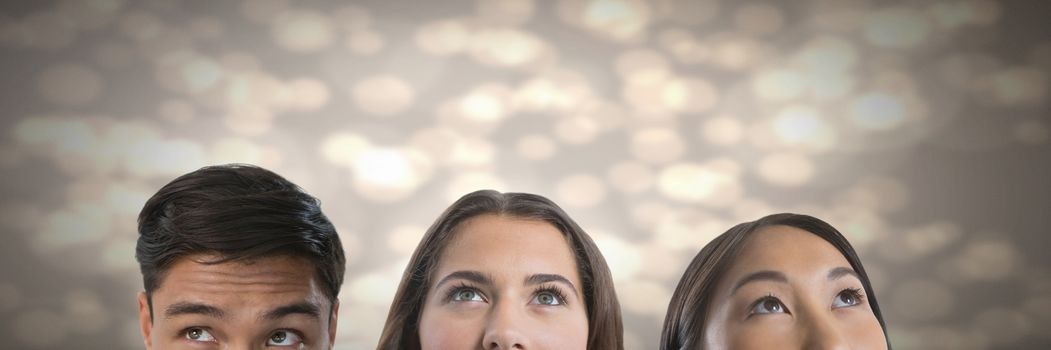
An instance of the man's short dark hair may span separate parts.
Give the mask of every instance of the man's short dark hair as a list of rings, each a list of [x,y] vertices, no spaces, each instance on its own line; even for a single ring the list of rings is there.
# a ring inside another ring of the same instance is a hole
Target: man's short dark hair
[[[244,261],[273,256],[293,256],[305,259],[314,266],[316,275],[327,297],[334,303],[342,283],[345,267],[344,252],[335,228],[320,209],[320,202],[293,183],[268,170],[253,165],[233,164],[206,167],[179,177],[167,184],[146,202],[138,218],[139,237],[136,248],[136,258],[140,265],[145,291],[152,307],[151,293],[160,287],[167,271],[173,262],[184,256],[203,253],[217,253],[218,258],[204,263],[215,264],[232,261]]]

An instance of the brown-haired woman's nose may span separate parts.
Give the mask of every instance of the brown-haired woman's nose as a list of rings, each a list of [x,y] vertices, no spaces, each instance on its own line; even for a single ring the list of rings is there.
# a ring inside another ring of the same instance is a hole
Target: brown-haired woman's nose
[[[527,349],[527,337],[523,332],[521,323],[523,318],[518,313],[512,306],[505,303],[504,305],[498,304],[494,306],[483,336],[483,348],[488,350]]]

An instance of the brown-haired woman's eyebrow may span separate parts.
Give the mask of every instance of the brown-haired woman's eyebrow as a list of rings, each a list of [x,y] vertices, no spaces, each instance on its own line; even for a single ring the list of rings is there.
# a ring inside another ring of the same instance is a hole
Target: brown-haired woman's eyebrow
[[[546,283],[551,282],[555,282],[565,284],[579,299],[579,295],[577,295],[577,290],[572,282],[565,277],[561,275],[557,274],[534,274],[527,277],[524,282],[527,285],[534,285]]]
[[[769,281],[781,283],[787,283],[788,281],[787,277],[782,272],[769,270],[762,270],[747,275],[740,279],[738,281],[733,288],[731,294],[733,294],[744,285],[750,283],[760,281]]]
[[[492,279],[485,274],[478,271],[464,270],[456,271],[449,274],[444,277],[435,285],[435,289],[439,289],[444,284],[452,280],[461,279],[473,282],[481,285],[488,286],[492,286]]]

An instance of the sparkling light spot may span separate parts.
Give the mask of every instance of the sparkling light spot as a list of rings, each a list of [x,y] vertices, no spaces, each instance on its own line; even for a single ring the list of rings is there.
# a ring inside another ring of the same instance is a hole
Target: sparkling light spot
[[[160,140],[156,139],[145,139],[135,142],[127,151],[126,167],[128,171],[136,175],[145,177],[156,176],[168,176],[182,174],[197,169],[206,165],[208,160],[207,154],[201,144],[185,139]]]
[[[402,200],[411,195],[421,184],[429,179],[432,169],[431,160],[418,151],[407,149],[394,149],[377,147],[367,149],[358,153],[351,163],[353,175],[353,186],[356,192],[366,198],[378,202],[394,202]]]
[[[678,133],[673,130],[664,128],[650,128],[641,130],[634,132],[631,136],[630,146],[631,154],[636,158],[651,163],[667,163],[678,159],[682,157],[686,150],[686,143]]]
[[[711,144],[723,146],[735,145],[739,143],[743,137],[744,129],[740,121],[733,117],[724,116],[707,119],[703,123],[701,129],[701,135],[705,141]]]
[[[246,139],[240,138],[226,138],[218,141],[210,147],[210,154],[211,164],[219,164],[242,163],[261,165],[264,158],[264,151],[260,146]]]
[[[427,229],[427,226],[411,225],[399,225],[391,230],[387,235],[387,246],[393,251],[407,257],[412,254],[420,243]]]
[[[109,325],[111,319],[109,311],[102,303],[97,295],[93,291],[82,289],[78,289],[68,292],[63,301],[66,309],[65,316],[71,331],[84,334],[91,334],[98,333],[106,329]]]
[[[182,100],[173,99],[167,100],[158,105],[158,116],[163,120],[174,123],[186,123],[192,121],[196,116],[196,111],[193,104]]]
[[[557,150],[557,145],[550,137],[542,135],[534,134],[524,136],[519,139],[516,145],[516,149],[519,155],[526,159],[537,160],[542,160],[552,158]]]
[[[511,29],[489,29],[476,32],[472,39],[469,49],[471,56],[481,64],[504,67],[517,67],[539,62],[548,52],[547,44],[542,39],[528,32]]]
[[[691,256],[732,225],[719,218],[701,211],[677,209],[662,211],[652,227],[655,231],[654,242],[660,246],[673,251],[685,251],[690,252]]]
[[[347,293],[350,300],[360,305],[377,306],[389,306],[391,301],[396,293],[398,285],[400,282],[400,274],[387,273],[381,272],[372,272],[355,278],[347,283]]]
[[[475,0],[475,13],[480,20],[485,23],[501,25],[518,25],[526,23],[533,17],[534,11],[534,4],[532,0]]]
[[[799,97],[803,91],[805,86],[803,77],[795,71],[783,69],[775,69],[758,74],[753,80],[753,88],[755,92],[759,97],[773,101],[781,101],[790,100]]]
[[[833,130],[821,117],[816,109],[808,106],[790,106],[781,110],[773,119],[771,125],[775,136],[781,142],[788,145],[797,145],[806,146],[816,150],[828,150],[834,147],[837,140],[836,135]]]
[[[386,43],[382,35],[375,31],[369,30],[357,30],[350,34],[347,39],[347,47],[353,52],[358,54],[367,55],[377,54],[384,49]]]
[[[955,260],[956,267],[967,279],[984,281],[1001,280],[1015,272],[1017,265],[1018,251],[1011,245],[1005,242],[997,241],[981,241],[970,243],[962,249],[961,253]]]
[[[720,170],[710,164],[702,164],[683,162],[670,165],[661,170],[658,176],[657,184],[661,194],[668,198],[688,203],[694,203],[712,206],[725,206],[739,198],[743,192],[739,179],[734,173]]]
[[[785,20],[783,15],[779,9],[769,4],[758,3],[754,4],[747,4],[738,8],[733,17],[735,26],[746,32],[757,34],[772,34],[778,32],[783,28]]]
[[[408,141],[408,145],[417,151],[421,152],[438,162],[444,162],[448,161],[455,149],[457,144],[461,142],[461,136],[453,130],[448,128],[437,127],[435,128],[426,128],[415,131],[410,137]]]
[[[1030,318],[1021,312],[999,307],[995,307],[978,313],[974,318],[973,329],[977,332],[987,335],[994,344],[1014,344],[1025,337],[1030,335],[1034,327],[1033,323]]]
[[[648,27],[652,16],[650,8],[645,2],[638,0],[561,0],[558,6],[559,13],[562,19],[574,25],[580,26],[601,37],[617,41],[628,41],[633,40],[640,36]]]
[[[334,25],[328,17],[318,12],[301,10],[282,12],[276,19],[272,29],[273,40],[281,48],[294,52],[315,52],[329,47],[334,40]]]
[[[342,166],[351,166],[353,160],[357,158],[363,152],[371,148],[371,143],[364,137],[354,133],[346,132],[338,132],[325,138],[320,147],[321,155],[330,163]]]
[[[759,174],[764,181],[773,185],[791,187],[800,186],[810,181],[815,173],[814,166],[809,158],[801,154],[789,153],[776,153],[765,156],[760,159],[758,167]]]
[[[892,302],[891,307],[896,313],[915,321],[927,321],[936,320],[952,311],[956,303],[956,299],[953,293],[945,286],[937,282],[928,280],[913,280],[900,283],[892,290],[891,298]]]
[[[554,130],[554,134],[562,141],[571,144],[584,144],[593,141],[598,135],[600,131],[600,127],[595,120],[587,117],[577,116],[578,117],[563,118],[556,122]]]
[[[905,108],[899,98],[883,93],[875,92],[865,94],[860,96],[854,100],[851,106],[851,118],[854,123],[863,128],[873,130],[888,130],[896,128],[904,123],[907,116]]]
[[[300,78],[290,82],[288,87],[291,95],[289,98],[292,107],[304,111],[313,111],[324,107],[328,102],[330,98],[330,94],[329,89],[325,83],[320,80],[311,78]]]
[[[1034,145],[1046,144],[1051,137],[1051,129],[1049,129],[1048,125],[1038,120],[1022,121],[1014,126],[1013,133],[1015,138],[1024,143]]]
[[[223,123],[231,130],[237,133],[245,135],[260,135],[270,131],[273,127],[274,114],[269,110],[258,106],[239,106],[234,108],[228,114],[223,117]]]
[[[556,192],[558,195],[559,203],[564,203],[564,205],[578,207],[591,207],[600,203],[605,199],[607,190],[601,179],[591,175],[583,174],[574,174],[566,177],[556,183]]]
[[[352,99],[356,106],[367,113],[378,116],[385,116],[399,113],[409,108],[413,102],[415,93],[410,85],[404,81],[396,77],[384,75],[367,78],[356,83],[351,91]]]
[[[858,58],[858,53],[856,48],[848,41],[839,37],[831,36],[822,36],[807,42],[802,50],[796,55],[795,60],[805,66],[808,71],[829,72],[842,72],[852,68],[857,64]]]
[[[462,52],[470,43],[472,36],[471,28],[461,21],[453,20],[439,20],[432,22],[426,23],[416,32],[415,41],[423,52],[436,56],[446,56]]]
[[[18,342],[29,347],[44,348],[52,347],[62,342],[66,337],[69,331],[65,317],[52,311],[41,309],[34,309],[22,312],[17,315],[11,320],[13,329],[11,333]]]
[[[46,101],[65,106],[82,106],[97,100],[102,93],[103,85],[103,79],[97,72],[82,64],[67,63],[50,66],[43,70],[37,78],[37,90]]]
[[[695,39],[691,33],[685,30],[677,29],[669,29],[659,33],[657,39],[658,43],[677,60],[680,62],[690,64],[703,62],[708,59],[711,54],[711,48],[705,46]]]
[[[0,284],[0,311],[8,311],[16,307],[20,304],[21,294],[15,286],[10,284]]]
[[[659,52],[651,50],[636,50],[623,53],[616,58],[615,65],[615,69],[620,76],[627,81],[633,83],[651,83],[663,81],[670,75],[670,65],[664,57]]]
[[[474,89],[461,99],[459,105],[464,117],[477,122],[489,123],[498,121],[504,118],[508,112],[508,99],[509,89],[501,85],[484,85]]]
[[[867,40],[872,44],[879,47],[894,48],[909,48],[918,46],[926,40],[930,33],[930,25],[927,19],[920,13],[914,9],[906,7],[895,7],[877,11],[870,14],[866,20],[864,27],[864,33]]]
[[[636,249],[634,245],[620,238],[616,235],[609,234],[599,231],[593,230],[589,233],[595,243],[599,248],[607,262],[614,281],[619,282],[628,281],[634,279],[641,269],[642,259],[640,252]]]
[[[617,293],[621,304],[625,310],[635,313],[655,317],[660,317],[667,312],[667,305],[671,298],[670,290],[664,285],[649,281],[639,279],[635,279],[618,284]]]
[[[1051,85],[1051,80],[1045,72],[1036,68],[1024,67],[1005,69],[996,73],[989,80],[992,96],[997,102],[1009,106],[1034,105],[1045,101],[1048,95],[1048,90]]]
[[[445,190],[445,199],[449,201],[455,201],[464,195],[477,190],[490,189],[502,192],[506,190],[507,186],[501,178],[491,173],[479,171],[460,173],[450,181]]]
[[[613,165],[607,172],[607,179],[614,188],[625,193],[640,193],[647,190],[653,186],[655,177],[653,169],[646,165],[638,162],[625,161]]]

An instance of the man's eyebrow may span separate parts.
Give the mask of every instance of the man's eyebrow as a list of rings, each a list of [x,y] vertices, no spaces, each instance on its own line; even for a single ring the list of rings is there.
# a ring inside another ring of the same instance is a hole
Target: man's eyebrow
[[[463,270],[450,273],[439,281],[435,286],[436,290],[442,285],[450,281],[457,279],[462,279],[486,286],[492,285],[492,280],[486,275],[480,272]]]
[[[320,308],[317,304],[309,302],[303,302],[281,306],[273,309],[263,314],[261,318],[268,320],[276,320],[292,314],[302,314],[316,319],[320,319]]]
[[[566,285],[573,291],[574,295],[577,295],[577,290],[574,284],[565,277],[561,275],[557,274],[533,274],[525,279],[524,283],[527,285],[534,285],[546,283],[551,282],[555,282],[562,283]]]
[[[841,278],[845,276],[853,276],[860,280],[859,275],[852,268],[844,267],[837,267],[830,270],[828,274],[828,280],[835,280]]]
[[[224,316],[224,312],[220,309],[213,306],[200,303],[188,302],[178,302],[167,307],[164,312],[165,318],[169,319],[177,316],[186,315],[203,315],[218,319],[222,319]]]
[[[733,288],[731,294],[733,294],[744,285],[752,282],[763,281],[770,281],[782,283],[787,283],[788,281],[786,276],[781,272],[769,270],[762,270],[747,275],[738,281]]]

